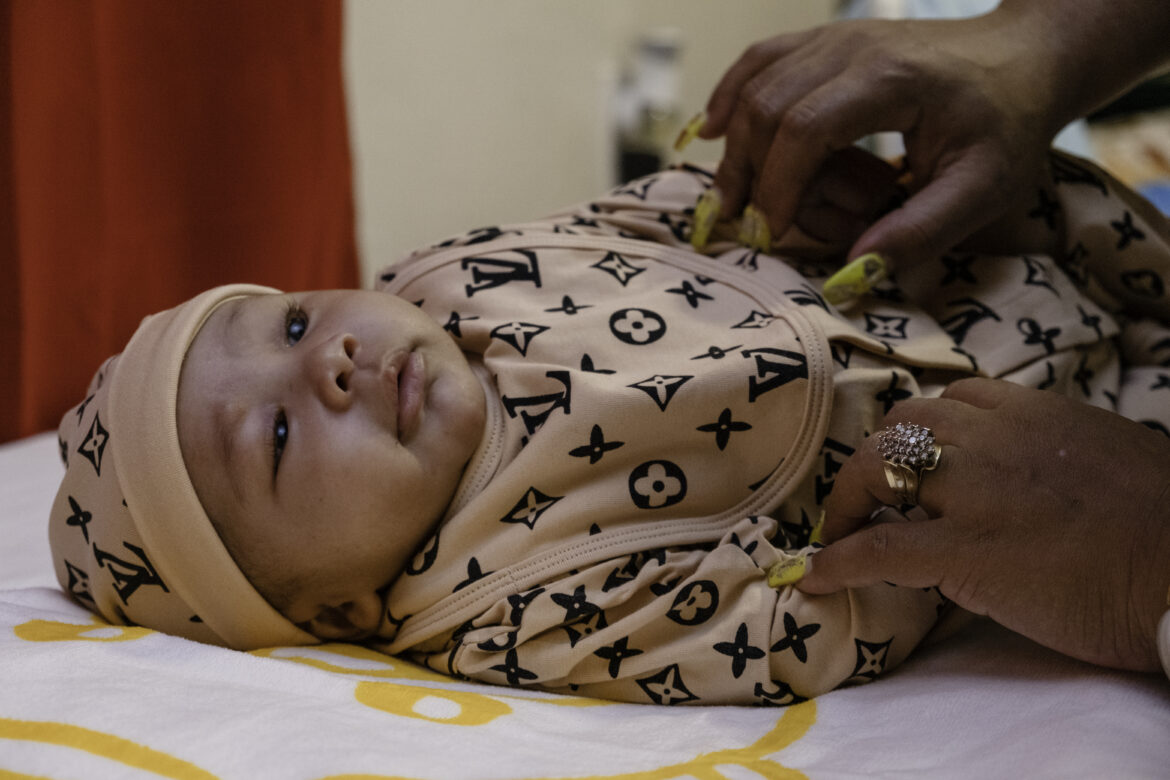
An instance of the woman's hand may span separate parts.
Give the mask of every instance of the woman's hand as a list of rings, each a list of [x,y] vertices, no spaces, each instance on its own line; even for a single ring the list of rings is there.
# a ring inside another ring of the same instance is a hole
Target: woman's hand
[[[1038,180],[1050,140],[1058,128],[1058,73],[1044,69],[1045,58],[1037,52],[1049,39],[1030,39],[1032,27],[1005,13],[976,19],[953,21],[863,21],[838,23],[801,33],[779,36],[750,47],[725,75],[708,101],[708,119],[700,135],[708,139],[726,134],[726,152],[714,182],[723,196],[723,217],[737,216],[750,201],[765,213],[773,235],[780,235],[797,217],[809,185],[829,156],[868,134],[880,131],[900,131],[905,139],[909,172],[922,187],[903,204],[860,233],[848,256],[877,251],[896,264],[911,264],[942,253],[1005,211],[1022,192],[1034,198],[1034,188],[1026,185]]]
[[[913,587],[937,586],[952,601],[1067,655],[1114,668],[1157,670],[1156,630],[1170,588],[1170,439],[1143,425],[1057,395],[990,379],[967,379],[951,385],[940,399],[914,399],[895,406],[885,422],[909,421],[930,427],[943,450],[937,469],[922,474],[918,501],[930,519],[868,524],[874,509],[898,502],[887,483],[874,435],[842,466],[827,502],[823,538],[828,546],[810,558],[809,572],[797,587],[812,594],[884,582]]]

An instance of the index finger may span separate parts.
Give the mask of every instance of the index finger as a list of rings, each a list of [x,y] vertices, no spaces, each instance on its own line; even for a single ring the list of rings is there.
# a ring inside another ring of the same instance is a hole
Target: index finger
[[[849,257],[857,257],[869,252],[878,252],[900,267],[909,267],[942,255],[1004,211],[1005,198],[993,187],[994,177],[975,152],[968,152],[955,163],[947,167],[901,205],[874,223],[855,243],[849,253]]]

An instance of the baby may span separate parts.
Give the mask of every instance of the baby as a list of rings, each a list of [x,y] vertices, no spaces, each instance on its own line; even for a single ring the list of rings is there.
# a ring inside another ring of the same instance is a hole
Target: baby
[[[776,245],[773,254],[741,247],[719,227],[702,253],[689,246],[692,207],[711,182],[707,172],[687,167],[637,181],[583,206],[533,223],[480,230],[413,254],[381,275],[380,291],[284,293],[243,285],[218,288],[145,320],[124,351],[102,366],[85,401],[64,416],[59,432],[67,471],[49,521],[55,564],[63,588],[105,618],[242,649],[330,640],[363,640],[450,674],[634,702],[790,704],[849,682],[869,681],[905,659],[950,605],[935,591],[882,585],[813,598],[766,574],[778,562],[816,547],[809,538],[839,466],[900,398],[936,394],[957,378],[979,373],[1052,389],[1165,429],[1170,425],[1164,369],[1170,330],[1144,314],[1168,320],[1163,292],[1170,275],[1167,222],[1132,194],[1089,165],[1059,156],[1034,208],[1003,228],[1039,230],[1053,247],[1044,254],[954,254],[903,273],[844,311],[825,303],[821,281],[840,259],[810,255],[811,243]]]

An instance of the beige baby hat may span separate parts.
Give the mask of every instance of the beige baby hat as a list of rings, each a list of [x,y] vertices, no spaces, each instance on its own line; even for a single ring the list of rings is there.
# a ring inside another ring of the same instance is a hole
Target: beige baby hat
[[[284,618],[252,587],[230,556],[202,507],[184,465],[178,438],[176,408],[180,372],[187,350],[206,318],[222,303],[238,297],[279,292],[267,287],[232,285],[214,288],[176,307],[145,318],[123,352],[107,360],[94,377],[85,400],[64,415],[57,432],[66,472],[52,508],[49,527],[51,548],[58,582],[74,599],[113,623],[138,625],[191,639],[241,649],[315,643],[316,639]]]

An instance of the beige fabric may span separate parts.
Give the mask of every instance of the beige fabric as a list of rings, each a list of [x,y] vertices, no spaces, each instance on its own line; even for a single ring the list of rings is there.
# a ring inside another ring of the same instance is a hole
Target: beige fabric
[[[722,234],[701,257],[686,244],[691,207],[711,179],[701,170],[674,171],[635,182],[589,204],[539,222],[484,229],[414,254],[384,274],[384,288],[421,304],[487,372],[501,404],[459,499],[438,531],[388,593],[383,645],[443,671],[487,680],[639,702],[787,704],[846,683],[871,681],[906,658],[948,606],[937,592],[883,585],[817,598],[768,587],[763,572],[783,550],[801,549],[841,464],[899,398],[936,394],[952,380],[977,372],[1046,387],[1165,427],[1168,403],[1122,365],[1113,341],[1119,325],[1106,310],[1127,297],[1165,315],[1166,302],[1147,295],[1170,270],[1164,222],[1144,221],[1098,172],[1061,157],[1056,185],[1042,194],[1057,205],[1051,231],[1066,223],[1071,255],[948,256],[882,286],[861,305],[844,313],[825,304],[819,286],[840,258],[788,254],[786,262],[738,246]],[[752,394],[795,365],[806,371],[773,389]],[[1145,235],[1117,247],[1126,220]],[[1047,211],[1021,215],[1024,226],[1045,225]],[[650,506],[642,488],[657,483],[661,491]]]
[[[143,625],[195,640],[245,649],[286,644],[302,644],[317,641],[284,619],[250,586],[226,550],[200,505],[185,468],[178,442],[176,407],[179,376],[186,350],[208,315],[218,306],[234,297],[278,292],[266,287],[231,285],[210,290],[177,307],[146,318],[121,354],[108,359],[95,376],[86,399],[63,417],[58,432],[66,472],[52,508],[49,529],[57,578],[66,591],[113,623]]]

